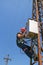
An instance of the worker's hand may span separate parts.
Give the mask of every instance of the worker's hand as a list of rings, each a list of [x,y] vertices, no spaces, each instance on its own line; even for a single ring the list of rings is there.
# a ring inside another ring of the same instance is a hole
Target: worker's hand
[[[19,38],[23,38],[25,36],[21,33],[18,33],[17,36]]]

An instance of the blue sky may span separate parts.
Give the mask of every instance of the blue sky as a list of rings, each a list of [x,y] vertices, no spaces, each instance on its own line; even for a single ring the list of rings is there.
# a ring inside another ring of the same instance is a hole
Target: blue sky
[[[21,27],[25,27],[25,25],[27,21],[27,19],[32,17],[32,0],[0,0],[0,65],[5,65],[4,59],[3,58],[8,54],[11,56],[9,57],[13,60],[11,62],[9,61],[8,65],[29,65],[30,61],[29,63],[29,59],[25,54],[21,54],[20,50],[21,49],[17,47],[16,42],[16,33],[19,32]]]

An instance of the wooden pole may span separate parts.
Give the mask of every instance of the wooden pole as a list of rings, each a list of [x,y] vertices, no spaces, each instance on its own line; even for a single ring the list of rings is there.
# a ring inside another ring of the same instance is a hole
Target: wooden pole
[[[9,59],[9,55],[8,53],[7,57],[4,58],[4,59],[6,63],[6,65],[8,65],[8,61],[10,60],[11,61],[10,57]]]
[[[39,26],[38,27],[38,65],[42,65],[41,53],[41,48],[40,41],[40,37]],[[38,5],[37,0],[36,1],[36,18],[37,22],[39,18],[38,11]],[[38,23],[38,25],[39,25],[39,24]]]

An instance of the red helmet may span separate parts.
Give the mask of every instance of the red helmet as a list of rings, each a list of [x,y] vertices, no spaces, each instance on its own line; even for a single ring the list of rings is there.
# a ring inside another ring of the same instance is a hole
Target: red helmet
[[[22,31],[20,32],[25,32],[27,30],[24,28],[19,29]]]

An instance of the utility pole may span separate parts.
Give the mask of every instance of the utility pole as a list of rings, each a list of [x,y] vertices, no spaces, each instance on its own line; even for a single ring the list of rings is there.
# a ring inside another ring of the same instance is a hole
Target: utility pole
[[[42,34],[41,38],[42,36],[42,42],[43,40],[43,29],[41,29],[40,28],[40,22],[42,22],[43,20],[43,0],[33,0],[33,4],[32,17],[34,21],[35,19],[38,23],[38,65],[42,65],[42,58],[41,53],[41,49],[40,36],[40,30],[41,30],[41,36]],[[42,25],[41,26],[42,28]]]
[[[36,19],[38,23],[38,65],[42,65],[42,61],[41,54],[41,50],[40,39],[40,32],[39,23],[40,25],[39,19],[38,8],[38,4],[37,0],[36,1]]]
[[[32,0],[34,2],[32,3],[33,6],[32,6],[32,18],[31,19],[35,21],[38,22],[38,34],[37,35],[33,35],[33,37],[31,37],[32,35],[31,33],[30,36],[29,36],[29,30],[28,30],[29,29],[29,26],[28,25],[29,25],[29,21],[26,23],[26,29],[28,34],[27,34],[27,37],[26,37],[26,35],[24,36],[24,39],[26,39],[26,40],[29,39],[29,37],[31,38],[32,40],[30,40],[32,45],[30,45],[31,53],[29,53],[29,46],[28,47],[25,44],[23,45],[23,44],[19,45],[19,42],[17,42],[17,46],[20,47],[23,51],[25,52],[26,55],[29,57],[30,57],[30,65],[32,65],[35,64],[36,62],[38,62],[38,65],[42,65],[42,59],[43,58],[41,53],[43,52],[43,48],[42,47],[43,44],[42,43],[43,43],[43,25],[42,25],[42,22],[43,22],[43,0]],[[36,55],[35,56],[33,55],[33,57],[31,57],[32,56],[32,52],[35,51],[36,53],[35,53]],[[34,45],[38,47],[36,48],[36,52],[34,48]],[[27,49],[24,51],[25,46]],[[18,41],[18,37],[21,37],[19,36],[17,37],[17,41]],[[32,59],[34,59],[34,62],[32,62]],[[42,40],[40,40],[40,36]],[[35,25],[32,26],[35,27]],[[28,38],[26,39],[26,38]],[[40,42],[40,41],[42,41]],[[35,43],[37,43],[35,44]],[[26,51],[26,50],[28,50]],[[34,50],[32,51],[32,50]],[[37,50],[39,50],[37,51]],[[36,29],[37,29],[37,28]],[[21,35],[22,36],[22,35]],[[20,41],[20,40],[19,41]],[[33,44],[34,43],[34,44]]]
[[[8,61],[11,61],[11,58],[9,58],[9,53],[6,58],[5,56],[4,58],[6,65],[8,65]]]

